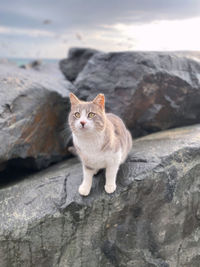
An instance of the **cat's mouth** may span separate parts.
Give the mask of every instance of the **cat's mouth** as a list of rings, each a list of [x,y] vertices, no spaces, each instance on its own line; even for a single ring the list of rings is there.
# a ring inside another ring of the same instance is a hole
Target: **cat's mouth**
[[[79,127],[78,132],[81,134],[89,134],[94,132],[94,130],[89,127],[83,126],[85,127]]]
[[[88,127],[87,127],[83,125],[84,126],[81,126],[78,128],[82,131],[87,131],[88,129]]]

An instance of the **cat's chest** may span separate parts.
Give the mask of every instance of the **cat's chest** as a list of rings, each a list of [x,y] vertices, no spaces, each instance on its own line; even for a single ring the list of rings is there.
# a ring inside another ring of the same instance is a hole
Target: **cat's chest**
[[[103,141],[102,143],[101,138],[97,139],[91,138],[90,140],[86,139],[87,140],[81,139],[77,139],[79,138],[74,137],[74,143],[75,145],[78,149],[81,157],[84,161],[93,166],[100,168],[104,168],[106,164],[107,158],[108,157],[107,153],[103,152],[102,149]]]
[[[102,142],[101,138],[94,138],[90,137],[86,138],[81,138],[74,136],[73,139],[75,145],[83,152],[88,154],[93,153],[99,153],[101,150],[102,146]]]

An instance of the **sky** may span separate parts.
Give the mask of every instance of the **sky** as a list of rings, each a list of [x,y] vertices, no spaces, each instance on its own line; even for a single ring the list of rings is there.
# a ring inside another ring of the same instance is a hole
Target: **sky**
[[[200,50],[200,36],[199,32],[200,24],[200,0],[5,0],[0,0],[0,57],[35,58],[65,58],[70,47],[89,47],[104,51],[144,50],[149,51]]]

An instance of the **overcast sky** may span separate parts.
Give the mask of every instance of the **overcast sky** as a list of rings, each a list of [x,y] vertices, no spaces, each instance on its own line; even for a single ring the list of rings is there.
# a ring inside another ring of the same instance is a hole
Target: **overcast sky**
[[[66,56],[68,48],[74,46],[81,46],[90,47],[105,51],[138,50],[200,50],[200,39],[199,35],[200,17],[200,0],[0,0],[0,57],[62,58]]]

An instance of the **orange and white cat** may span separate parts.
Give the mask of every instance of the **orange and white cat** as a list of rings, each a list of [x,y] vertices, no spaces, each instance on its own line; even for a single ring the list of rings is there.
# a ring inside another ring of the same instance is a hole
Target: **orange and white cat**
[[[83,181],[79,188],[79,193],[85,197],[89,194],[91,189],[93,176],[97,173],[99,169],[106,168],[106,176],[105,191],[108,193],[113,193],[116,188],[116,178],[119,167],[125,160],[132,146],[132,140],[130,132],[126,128],[122,120],[116,115],[109,113],[105,113],[105,99],[103,94],[99,94],[93,101],[87,102],[79,100],[74,94],[70,93],[71,111],[69,115],[69,123],[72,133],[74,145],[82,163],[83,171]]]

